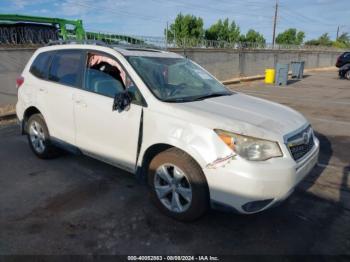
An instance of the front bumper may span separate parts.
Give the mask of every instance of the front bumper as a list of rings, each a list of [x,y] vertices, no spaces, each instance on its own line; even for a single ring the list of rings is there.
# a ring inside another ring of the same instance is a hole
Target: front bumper
[[[296,162],[288,155],[280,158],[276,158],[260,162],[253,162],[238,158],[230,160],[222,166],[206,168],[203,170],[206,176],[210,193],[210,197],[213,203],[218,203],[232,208],[241,213],[247,214],[259,212],[264,210],[287,198],[294,190],[296,186],[313,168],[317,163],[319,151],[319,140],[315,137],[315,142],[314,146],[311,150],[300,162]],[[270,200],[266,205],[255,211],[249,212],[242,207],[248,203],[263,200]]]

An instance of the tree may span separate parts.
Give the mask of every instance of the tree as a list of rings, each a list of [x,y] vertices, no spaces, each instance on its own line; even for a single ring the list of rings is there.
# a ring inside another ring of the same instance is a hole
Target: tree
[[[202,39],[204,35],[203,23],[203,19],[202,18],[187,14],[188,15],[184,15],[181,13],[177,15],[177,16],[174,23],[171,24],[169,29],[168,32],[168,40],[171,41],[176,38],[177,39]]]
[[[350,48],[350,37],[348,33],[344,33],[342,34],[341,34],[338,38],[333,44],[334,47],[343,48]]]
[[[239,39],[240,33],[240,29],[238,25],[233,21],[230,23],[228,18],[227,18],[223,21],[220,19],[208,29],[205,32],[205,39],[210,40],[226,41],[231,42],[237,42]]]
[[[296,31],[298,30],[294,28],[290,28],[279,34],[278,35],[276,39],[276,43],[279,44],[283,44],[298,45],[302,44],[305,37],[305,33],[302,31]]]
[[[306,42],[305,41],[305,45],[323,46],[332,46],[333,42],[330,38],[329,34],[327,33],[325,33],[322,35],[317,39],[313,39]]]
[[[343,33],[338,37],[337,41],[346,42],[344,43],[349,42],[350,42],[350,37],[348,33]]]
[[[265,44],[266,42],[266,41],[263,35],[256,31],[252,29],[250,29],[246,34],[246,35],[241,34],[240,39],[241,42],[252,43]]]
[[[328,47],[332,46],[338,48],[350,48],[350,36],[346,33],[341,34],[336,41],[332,41],[328,33],[325,33],[322,35],[317,39],[313,39],[306,42],[305,41],[305,45],[325,46],[329,46]]]
[[[333,42],[332,41],[330,38],[329,34],[328,33],[324,33],[326,34],[321,35],[318,40],[319,40],[319,44],[323,46],[331,46]]]
[[[317,39],[312,39],[305,42],[306,47],[307,46],[319,46],[320,44],[319,45],[319,40]]]

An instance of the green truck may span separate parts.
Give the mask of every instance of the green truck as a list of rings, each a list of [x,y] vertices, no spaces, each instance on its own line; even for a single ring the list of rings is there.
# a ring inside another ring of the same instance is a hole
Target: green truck
[[[80,41],[85,40],[100,40],[112,44],[125,43],[138,44],[142,45],[145,41],[133,37],[122,35],[105,33],[89,32],[85,31],[83,25],[83,21],[79,19],[75,20],[56,18],[33,16],[13,14],[0,14],[0,44],[7,44],[11,45],[22,44],[44,44],[56,40],[72,40],[72,39]]]

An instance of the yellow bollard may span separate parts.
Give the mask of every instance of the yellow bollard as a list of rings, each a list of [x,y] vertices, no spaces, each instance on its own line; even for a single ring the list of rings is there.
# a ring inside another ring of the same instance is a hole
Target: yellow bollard
[[[273,69],[266,69],[265,72],[265,83],[268,84],[273,84],[275,80],[275,70]]]

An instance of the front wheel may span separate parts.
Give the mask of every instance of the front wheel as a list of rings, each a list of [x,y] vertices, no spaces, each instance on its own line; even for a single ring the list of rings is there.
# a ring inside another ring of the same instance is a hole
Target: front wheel
[[[207,183],[204,175],[201,169],[195,161],[188,155],[184,152],[175,148],[171,148],[157,155],[150,163],[148,174],[148,182],[151,189],[151,197],[157,207],[169,216],[182,221],[192,221],[202,216],[209,209],[209,192]]]

